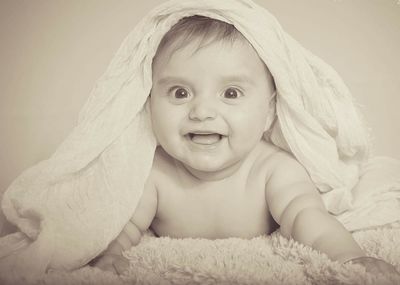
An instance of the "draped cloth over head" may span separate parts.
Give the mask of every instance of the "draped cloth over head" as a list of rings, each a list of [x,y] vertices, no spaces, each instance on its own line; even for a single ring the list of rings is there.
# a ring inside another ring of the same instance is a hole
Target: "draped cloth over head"
[[[47,269],[75,269],[85,264],[105,249],[112,240],[117,236],[133,214],[141,196],[144,184],[151,168],[156,145],[146,105],[152,85],[151,63],[159,43],[166,32],[183,17],[194,15],[203,15],[233,24],[253,46],[272,74],[277,88],[276,119],[271,130],[264,136],[278,146],[292,153],[303,165],[322,194],[327,209],[333,214],[350,230],[381,225],[398,220],[400,211],[396,200],[400,195],[400,163],[393,159],[369,159],[369,141],[367,131],[347,88],[333,69],[302,47],[284,31],[274,17],[264,9],[249,0],[182,0],[166,2],[149,13],[126,38],[105,73],[98,81],[81,113],[77,126],[51,157],[26,171],[16,179],[5,193],[2,202],[2,209],[7,219],[19,228],[19,232],[0,238],[0,272],[30,275],[36,277],[45,273]]]

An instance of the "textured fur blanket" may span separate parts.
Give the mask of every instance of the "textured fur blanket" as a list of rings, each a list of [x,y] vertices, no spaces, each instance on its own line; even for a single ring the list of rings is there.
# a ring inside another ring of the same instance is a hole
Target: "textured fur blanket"
[[[248,240],[234,238],[219,240],[157,238],[149,234],[144,237],[139,245],[126,252],[131,264],[129,271],[121,277],[87,266],[72,272],[66,272],[52,271],[45,275],[43,279],[33,284],[63,284],[85,285],[94,284],[98,285],[119,284],[241,284],[283,284],[287,285],[294,284],[298,285],[305,284],[361,284],[365,285],[400,284],[400,279],[394,276],[374,275],[366,273],[362,266],[348,264],[344,265],[331,261],[324,255],[291,240],[286,239],[277,232],[269,236],[263,236]],[[400,223],[390,226],[353,233],[355,238],[370,256],[380,257],[396,266],[400,271]]]

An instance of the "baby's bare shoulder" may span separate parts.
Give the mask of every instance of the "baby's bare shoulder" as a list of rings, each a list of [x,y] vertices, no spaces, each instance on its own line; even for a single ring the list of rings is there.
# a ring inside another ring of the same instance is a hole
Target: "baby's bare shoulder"
[[[166,168],[167,161],[162,151],[158,148],[157,148],[153,159],[153,163],[149,175],[146,180],[143,191],[142,195],[137,206],[134,214],[131,220],[139,229],[144,230],[148,228],[157,211],[158,200],[157,189],[157,183],[159,175],[164,172],[163,169]]]
[[[294,167],[301,165],[298,161],[294,156],[294,155],[276,146],[269,142],[263,142],[259,145],[261,150],[258,159],[263,164],[267,165],[267,164],[275,167],[280,166],[285,166],[289,167],[292,166],[296,166]]]
[[[266,170],[270,170],[272,171],[277,165],[285,162],[286,161],[295,160],[295,158],[291,154],[269,142],[263,141],[258,145],[259,150],[256,157],[255,163],[259,165],[262,169]]]
[[[259,175],[264,175],[266,185],[270,179],[272,175],[277,175],[277,173],[281,173],[285,178],[292,176],[293,174],[300,173],[304,174],[305,172],[304,168],[296,158],[290,153],[268,142],[262,142],[259,147],[260,149],[255,161],[255,166],[257,167]]]

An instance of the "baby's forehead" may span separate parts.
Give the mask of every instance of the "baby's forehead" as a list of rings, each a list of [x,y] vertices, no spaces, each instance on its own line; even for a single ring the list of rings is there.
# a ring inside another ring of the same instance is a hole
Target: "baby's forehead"
[[[209,39],[205,40],[201,37],[193,38],[189,41],[182,42],[178,37],[175,42],[170,42],[169,46],[164,46],[157,54],[153,62],[153,72],[160,72],[171,67],[188,68],[198,65],[204,66],[205,61],[209,63],[208,67],[218,71],[219,64],[226,66],[231,66],[233,71],[233,69],[245,71],[248,66],[253,67],[257,66],[257,68],[250,68],[249,73],[260,72],[265,73],[272,77],[268,68],[263,60],[259,56],[257,52],[247,39],[242,36],[233,40],[219,39]]]

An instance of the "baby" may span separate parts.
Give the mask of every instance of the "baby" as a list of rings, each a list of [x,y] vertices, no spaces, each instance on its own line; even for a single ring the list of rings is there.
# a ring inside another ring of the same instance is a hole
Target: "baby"
[[[153,166],[140,201],[133,216],[119,235],[93,264],[102,269],[121,273],[128,267],[128,262],[121,253],[139,243],[142,233],[150,228],[156,235],[180,238],[197,238],[218,239],[231,237],[248,238],[270,234],[279,227],[281,234],[326,254],[333,260],[344,263],[350,261],[364,265],[369,272],[396,273],[394,267],[384,261],[367,256],[350,234],[325,208],[319,193],[303,166],[291,155],[263,139],[264,133],[269,129],[275,116],[275,83],[267,67],[247,40],[232,25],[202,16],[192,16],[180,20],[162,39],[153,61],[153,84],[149,104],[154,132],[159,145],[156,151]]]

